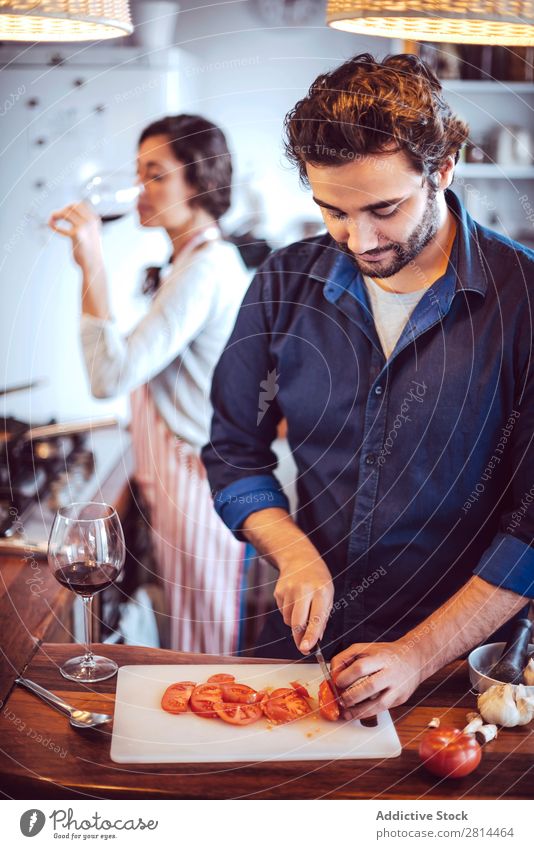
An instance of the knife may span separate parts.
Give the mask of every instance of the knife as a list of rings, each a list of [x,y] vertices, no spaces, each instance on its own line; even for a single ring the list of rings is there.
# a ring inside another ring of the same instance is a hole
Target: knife
[[[319,639],[313,651],[316,659],[321,669],[324,678],[329,685],[336,700],[342,709],[343,707],[343,701],[335,684],[328,665],[324,657]],[[360,719],[360,723],[365,727],[376,727],[378,724],[378,720],[376,716]]]
[[[342,707],[343,703],[338,690],[335,684],[328,665],[324,657],[320,643],[318,639],[314,651],[315,657],[321,669],[324,678],[327,682],[338,704]]]

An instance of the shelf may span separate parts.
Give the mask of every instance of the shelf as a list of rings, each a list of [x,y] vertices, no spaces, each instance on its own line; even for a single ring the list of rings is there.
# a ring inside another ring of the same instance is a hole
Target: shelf
[[[534,180],[534,166],[502,166],[494,164],[459,163],[454,172],[459,176],[474,178],[507,180],[522,179],[529,179]]]
[[[0,71],[9,66],[27,67],[41,66],[75,68],[80,67],[102,67],[115,70],[137,70],[141,68],[152,68],[171,71],[179,68],[180,64],[187,55],[181,48],[174,47],[148,50],[138,46],[120,46],[89,42],[84,42],[81,46],[77,43],[39,44],[24,49],[4,44],[0,45]]]
[[[497,80],[473,80],[447,79],[441,81],[444,90],[450,93],[486,93],[495,95],[502,94],[516,93],[527,94],[534,94],[534,82],[509,81]]]

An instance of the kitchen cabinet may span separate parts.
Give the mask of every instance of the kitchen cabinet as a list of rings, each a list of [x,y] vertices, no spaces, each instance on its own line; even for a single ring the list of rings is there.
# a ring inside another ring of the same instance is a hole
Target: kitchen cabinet
[[[458,193],[470,214],[480,223],[534,248],[534,218],[532,207],[534,196],[534,161],[532,154],[534,143],[534,83],[496,80],[448,80],[443,80],[444,95],[454,111],[470,125],[470,140],[485,151],[487,161],[477,163],[462,161],[458,163],[452,188]],[[503,148],[515,146],[526,161],[516,165],[504,160]],[[528,131],[530,142],[520,139],[517,128]],[[496,140],[499,136],[501,155],[496,151],[496,145],[488,142],[490,137]]]

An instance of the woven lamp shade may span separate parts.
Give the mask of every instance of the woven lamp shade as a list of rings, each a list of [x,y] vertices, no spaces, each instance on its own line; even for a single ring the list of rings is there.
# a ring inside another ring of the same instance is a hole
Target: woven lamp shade
[[[76,41],[108,39],[128,35],[133,31],[130,15],[128,0],[0,0],[0,40],[23,41]]]
[[[327,0],[327,24],[334,28],[363,34],[422,41],[471,44],[534,45],[534,0],[363,0]]]

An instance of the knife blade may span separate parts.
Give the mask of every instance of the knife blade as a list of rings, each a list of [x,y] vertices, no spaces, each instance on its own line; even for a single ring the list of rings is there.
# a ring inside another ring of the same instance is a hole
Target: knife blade
[[[324,657],[320,643],[320,641],[317,641],[314,651],[315,657],[321,669],[324,678],[329,685],[336,700],[342,708],[344,706],[338,690],[335,684],[328,665]]]

